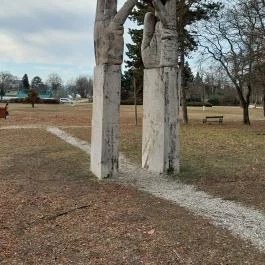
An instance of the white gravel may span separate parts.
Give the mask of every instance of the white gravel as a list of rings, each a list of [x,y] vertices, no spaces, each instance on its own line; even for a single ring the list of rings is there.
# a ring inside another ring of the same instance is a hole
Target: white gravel
[[[126,170],[125,161],[121,165],[121,173],[118,179],[120,182],[132,184],[138,188],[160,198],[166,199],[179,205],[189,210],[197,215],[208,218],[213,225],[227,229],[235,236],[249,242],[263,252],[265,252],[265,215],[259,210],[243,206],[239,203],[224,200],[220,198],[216,198],[202,191],[198,191],[193,185],[185,185],[164,175],[153,174],[143,169]]]
[[[259,249],[260,251],[265,252],[265,214],[258,210],[249,208],[237,203],[216,198],[204,192],[196,190],[195,186],[189,185],[185,185],[164,175],[154,174],[142,169],[131,163],[121,153],[120,160],[120,176],[113,180],[127,185],[128,184],[133,185],[139,189],[147,192],[161,198],[169,200],[189,210],[197,215],[208,218],[210,222],[219,227],[229,230],[233,235],[242,239],[250,243]],[[90,155],[90,146],[84,141],[76,138],[58,128],[50,127],[46,130],[70,144],[81,149]]]
[[[79,148],[84,151],[90,155],[91,149],[90,150],[90,146],[87,142],[72,136],[66,132],[56,127],[49,127],[48,126],[47,131],[55,135],[63,140],[68,143]]]

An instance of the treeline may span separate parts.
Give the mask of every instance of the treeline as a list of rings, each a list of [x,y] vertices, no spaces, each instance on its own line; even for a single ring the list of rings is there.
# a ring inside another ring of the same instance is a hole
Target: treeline
[[[258,102],[261,94],[264,108],[265,106],[265,18],[265,0],[237,0],[221,10],[219,17],[211,20],[204,24],[202,33],[197,37],[205,54],[212,59],[215,64],[220,66],[233,86],[237,93],[241,105],[243,109],[243,120],[245,124],[250,124],[249,113],[249,105],[251,101]],[[265,107],[264,109],[264,117],[265,115]]]
[[[15,76],[8,72],[2,71],[0,74],[0,91],[1,99],[5,96],[19,96],[28,95],[29,91],[33,91],[39,95],[45,95],[48,97],[52,97],[57,99],[63,97],[70,95],[75,98],[76,94],[82,98],[92,97],[93,93],[93,83],[92,79],[85,76],[81,76],[75,79],[73,79],[64,83],[63,79],[56,73],[52,73],[48,76],[46,80],[44,81],[38,76],[33,77],[30,82],[27,73],[21,78]]]
[[[179,83],[177,88],[179,92],[184,123],[188,122],[187,104],[194,102],[209,103],[216,105],[241,105],[243,112],[243,120],[244,124],[250,124],[249,115],[249,104],[263,104],[265,117],[265,27],[265,2],[261,0],[237,0],[225,5],[225,1],[179,0],[177,4],[177,16],[178,48],[176,52],[179,56]],[[152,1],[144,0],[137,4],[130,18],[139,27],[128,30],[133,43],[127,45],[127,55],[126,68],[122,80],[122,97],[132,97],[134,88],[138,97],[142,97],[143,71],[143,63],[141,57],[141,45],[143,33],[142,28],[146,12],[154,12]],[[197,69],[201,69],[196,74],[192,73],[187,62],[191,52],[202,59],[203,63],[198,63]]]

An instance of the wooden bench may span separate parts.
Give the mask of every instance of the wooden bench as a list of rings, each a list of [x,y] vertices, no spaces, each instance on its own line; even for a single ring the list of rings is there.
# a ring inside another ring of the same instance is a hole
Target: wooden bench
[[[8,115],[7,107],[8,109],[8,104],[7,102],[5,107],[0,107],[0,118],[5,118],[6,120],[6,116]]]
[[[206,123],[207,121],[214,122],[219,122],[219,124],[223,122],[223,116],[207,116],[203,119],[203,123]]]

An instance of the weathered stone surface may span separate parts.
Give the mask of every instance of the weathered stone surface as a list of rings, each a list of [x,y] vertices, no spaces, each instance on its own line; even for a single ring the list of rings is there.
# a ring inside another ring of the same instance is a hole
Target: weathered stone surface
[[[96,65],[94,74],[93,105],[92,127],[91,146],[91,171],[99,178],[111,177],[117,174],[118,170],[119,144],[119,134],[120,100],[121,78],[121,66],[123,59],[124,43],[123,34],[124,32],[123,25],[135,4],[137,3],[137,0],[127,0],[121,9],[117,12],[117,0],[97,0],[97,6],[94,32],[95,50],[95,55]]]
[[[119,145],[120,114],[120,97],[121,81],[120,83],[121,67],[118,65],[100,65],[95,67],[94,72],[93,107],[92,121],[91,156],[91,170],[99,179],[110,177],[118,173]]]
[[[149,12],[145,15],[144,26],[143,39],[141,47],[141,53],[144,65],[146,69],[161,67],[176,67],[178,62],[177,49],[176,11],[176,0],[166,0],[164,5],[160,0],[154,0],[153,3],[156,10],[156,14]]]
[[[108,64],[121,65],[123,61],[124,39],[123,37],[124,31],[123,25],[135,4],[137,3],[137,0],[127,0],[120,10],[117,12],[117,0],[97,0],[97,7],[95,25],[94,31],[95,53],[96,65],[104,64]]]
[[[144,28],[143,39],[141,47],[141,53],[143,62],[146,69],[160,67],[161,53],[161,45],[162,25],[161,23],[157,21],[157,18],[153,13],[149,12],[145,15],[144,26]]]
[[[175,172],[179,172],[179,141],[178,108],[178,99],[176,87],[177,81],[176,68],[168,67],[147,69],[144,72],[144,103],[143,132],[142,155],[142,166],[152,171],[160,173],[170,170],[174,170]]]
[[[179,173],[179,149],[178,108],[177,81],[177,42],[176,19],[176,0],[154,0],[153,3],[156,11],[155,15],[151,13],[147,13],[145,17],[144,34],[141,50],[143,62],[146,69],[144,72],[144,107],[143,130],[142,157],[142,166],[152,171],[161,173],[169,170],[173,170]]]

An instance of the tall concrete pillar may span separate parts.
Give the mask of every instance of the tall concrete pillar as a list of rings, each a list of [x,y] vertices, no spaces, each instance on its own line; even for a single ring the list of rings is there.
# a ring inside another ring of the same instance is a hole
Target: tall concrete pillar
[[[93,103],[92,125],[91,146],[91,171],[100,179],[114,176],[118,173],[119,145],[120,93],[121,87],[121,65],[123,61],[124,40],[123,38],[124,30],[123,25],[138,0],[127,0],[121,8],[117,11],[117,0],[97,0],[96,17],[94,31],[95,55],[96,65],[94,72]]]
[[[176,22],[177,24],[176,9],[177,0],[154,0],[153,3],[155,10],[155,14],[150,12],[145,15],[143,38],[141,49],[142,58],[145,67],[144,76],[144,99],[143,106],[144,110],[143,125],[142,158],[142,166],[151,171],[162,173],[172,171],[179,173],[179,136],[178,111],[177,78],[178,69],[177,42]]]
[[[179,172],[179,126],[177,116],[178,118],[178,97],[176,88],[177,84],[176,68],[170,67],[165,67],[161,68],[144,69],[144,91],[143,106],[144,110],[143,123],[142,161],[142,167],[146,168],[154,172],[161,173],[171,171]]]
[[[118,173],[119,150],[120,108],[120,96],[121,84],[120,80],[121,72],[121,65],[105,65],[96,66],[94,70],[93,105],[92,124],[91,147],[91,170],[99,179],[110,177]]]

